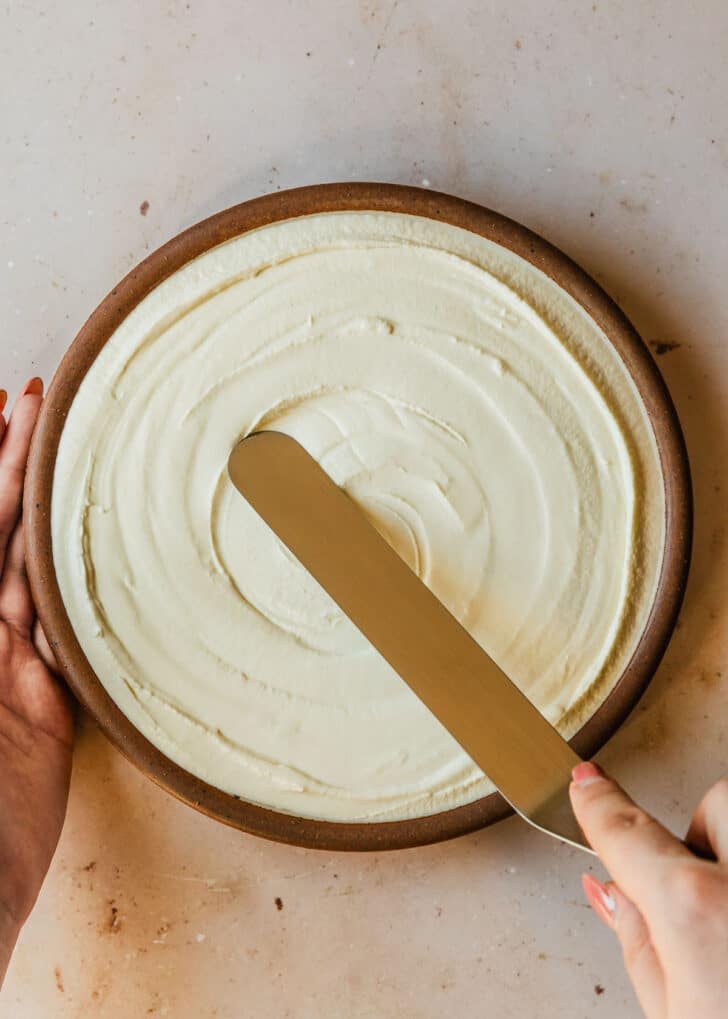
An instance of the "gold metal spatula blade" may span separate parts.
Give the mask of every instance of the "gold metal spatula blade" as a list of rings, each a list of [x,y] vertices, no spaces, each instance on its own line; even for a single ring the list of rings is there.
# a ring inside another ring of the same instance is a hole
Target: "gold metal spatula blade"
[[[581,760],[566,742],[373,527],[353,500],[340,488],[298,442],[283,433],[262,430],[241,441],[231,453],[228,466],[231,479],[240,493],[482,770],[523,818],[551,835],[591,852],[572,812],[568,795],[571,770]]]

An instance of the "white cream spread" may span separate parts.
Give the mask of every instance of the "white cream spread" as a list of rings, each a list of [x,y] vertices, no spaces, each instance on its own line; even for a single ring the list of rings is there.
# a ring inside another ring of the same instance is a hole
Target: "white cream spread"
[[[650,425],[637,393],[614,349],[584,310],[539,270],[501,247],[458,228],[417,217],[382,213],[336,213],[291,220],[243,235],[196,258],[152,291],[117,329],[85,377],[64,427],[56,466],[52,510],[54,560],[67,611],[87,658],[117,705],[158,748],[189,771],[228,792],[286,812],[334,820],[379,820],[424,815],[473,800],[493,789],[489,782],[239,496],[227,477],[226,462],[234,443],[253,429],[271,427],[294,435],[353,496],[413,568],[564,735],[571,735],[607,695],[628,661],[651,607],[662,555],[664,505],[659,461]]]

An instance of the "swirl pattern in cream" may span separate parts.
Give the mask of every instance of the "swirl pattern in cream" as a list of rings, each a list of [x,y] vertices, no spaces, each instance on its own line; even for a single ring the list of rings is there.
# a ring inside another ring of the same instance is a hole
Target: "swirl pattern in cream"
[[[52,517],[55,564],[67,610],[88,659],[116,703],[153,743],[194,774],[236,795],[291,813],[334,820],[377,820],[429,814],[490,792],[488,781],[244,502],[227,478],[226,461],[234,443],[253,429],[272,427],[295,436],[350,493],[412,567],[550,719],[570,735],[610,690],[630,655],[649,612],[661,561],[663,503],[661,474],[652,432],[631,380],[599,328],[572,299],[538,270],[495,244],[445,224],[402,214],[338,213],[292,220],[246,234],[201,256],[157,287],[117,329],[80,386],[63,432],[55,473]]]

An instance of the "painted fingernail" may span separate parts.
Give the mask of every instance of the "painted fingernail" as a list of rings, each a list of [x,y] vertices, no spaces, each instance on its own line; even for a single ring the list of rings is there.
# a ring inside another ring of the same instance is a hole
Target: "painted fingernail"
[[[611,928],[614,924],[616,908],[616,900],[608,885],[602,883],[589,874],[582,874],[582,885],[588,901],[601,920]]]
[[[605,778],[604,773],[598,764],[590,761],[582,762],[573,768],[572,773],[572,779],[575,784],[580,787],[584,787],[601,780]]]
[[[0,389],[0,414],[2,414],[7,402],[7,397],[8,395],[6,389]]]
[[[42,379],[38,377],[34,377],[27,382],[21,392],[20,396],[31,395],[43,395],[43,383]]]

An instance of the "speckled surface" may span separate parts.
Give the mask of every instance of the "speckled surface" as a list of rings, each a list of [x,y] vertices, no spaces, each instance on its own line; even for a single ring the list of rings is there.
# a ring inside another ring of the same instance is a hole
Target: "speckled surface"
[[[727,769],[728,643],[724,636],[728,573],[723,472],[728,418],[724,282],[728,253],[728,137],[724,112],[728,10],[717,0],[701,3],[699,17],[683,4],[520,0],[506,5],[405,3],[187,3],[102,5],[80,0],[73,8],[35,3],[4,10],[0,43],[2,167],[0,289],[0,375],[12,392],[35,370],[48,376],[86,314],[129,267],[178,230],[226,205],[280,187],[333,179],[390,179],[459,193],[526,222],[578,260],[618,299],[652,346],[673,394],[686,432],[696,491],[696,541],[693,570],[679,629],[649,694],[601,757],[643,802],[678,829],[704,786]],[[428,1019],[468,1014],[503,1017],[638,1017],[616,946],[583,903],[578,878],[586,859],[512,822],[453,843],[390,855],[338,856],[274,846],[222,828],[169,799],[124,762],[88,724],[81,724],[67,825],[51,873],[15,955],[0,1002],[0,1015],[21,1019],[120,1016]]]

